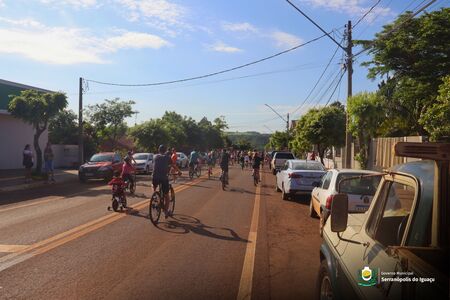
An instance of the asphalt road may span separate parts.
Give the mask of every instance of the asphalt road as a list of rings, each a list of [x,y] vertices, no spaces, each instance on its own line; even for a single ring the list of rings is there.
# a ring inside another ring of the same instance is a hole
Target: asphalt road
[[[222,192],[217,176],[209,180],[204,177],[192,180],[182,178],[174,185],[176,193],[175,215],[154,227],[148,217],[148,200],[151,193],[149,178],[140,176],[135,197],[127,197],[132,208],[126,213],[115,213],[107,210],[111,197],[110,188],[100,182],[61,184],[32,190],[0,194],[0,299],[235,299],[239,298],[266,299],[313,299],[319,260],[319,250],[321,239],[318,233],[318,220],[308,217],[308,198],[283,201],[280,194],[275,192],[273,176],[266,169],[262,177],[263,181],[257,189],[253,185],[250,171],[230,167],[230,186]]]

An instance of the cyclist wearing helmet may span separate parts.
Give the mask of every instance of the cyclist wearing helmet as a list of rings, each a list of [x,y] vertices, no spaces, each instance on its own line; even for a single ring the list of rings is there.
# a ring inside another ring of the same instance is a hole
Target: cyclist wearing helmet
[[[165,204],[164,211],[166,219],[169,215],[169,210],[168,212],[170,202],[169,197],[169,180],[168,175],[171,164],[172,166],[172,161],[170,157],[166,152],[166,148],[164,145],[160,145],[158,151],[160,152],[154,156],[153,178],[152,181],[154,191],[155,191],[160,183],[164,194],[164,200]]]
[[[199,157],[198,151],[197,153],[195,149],[194,148],[190,155],[189,162],[189,166],[191,170],[198,167],[199,162],[198,162],[200,155]]]

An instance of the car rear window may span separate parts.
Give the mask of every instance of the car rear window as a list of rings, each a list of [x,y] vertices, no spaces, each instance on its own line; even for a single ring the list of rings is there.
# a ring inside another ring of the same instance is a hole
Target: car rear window
[[[147,154],[137,154],[139,155],[134,155],[133,158],[137,160],[145,160],[149,157],[148,156]]]
[[[293,159],[295,158],[293,154],[291,153],[281,153],[279,152],[275,154],[275,159]]]
[[[379,183],[381,179],[381,176],[367,176],[360,179],[352,179],[344,181],[340,186],[340,192],[342,193],[362,195],[368,195],[373,196],[378,188]],[[369,174],[353,173],[343,173],[338,175],[336,182],[336,190],[339,190],[339,182],[345,178],[356,177],[362,175],[367,175]]]
[[[100,154],[96,154],[92,156],[90,160],[92,162],[101,162],[112,161],[112,155],[104,155]]]
[[[293,169],[296,170],[318,170],[323,171],[324,169],[323,165],[320,163],[308,162],[297,162],[293,163]]]

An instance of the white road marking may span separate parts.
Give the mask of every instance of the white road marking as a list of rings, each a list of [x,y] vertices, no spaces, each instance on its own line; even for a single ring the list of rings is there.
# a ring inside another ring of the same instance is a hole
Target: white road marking
[[[30,246],[28,245],[8,245],[0,244],[0,252],[9,253],[17,252],[22,250]]]

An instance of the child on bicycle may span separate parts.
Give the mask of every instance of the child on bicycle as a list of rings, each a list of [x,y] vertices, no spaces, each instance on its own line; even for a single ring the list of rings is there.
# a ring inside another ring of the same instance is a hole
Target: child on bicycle
[[[127,155],[124,159],[124,162],[122,166],[121,178],[122,178],[124,182],[128,181],[132,186],[134,183],[133,173],[135,172],[135,169],[131,162],[131,158],[128,156]]]
[[[108,182],[108,185],[112,185],[112,190],[113,196],[116,196],[120,198],[118,199],[122,199],[122,204],[125,209],[126,207],[126,201],[125,188],[126,184],[122,177],[121,176],[121,172],[119,171],[115,171],[112,180]]]

